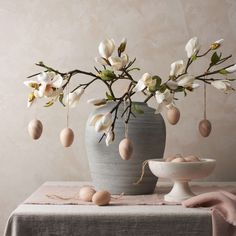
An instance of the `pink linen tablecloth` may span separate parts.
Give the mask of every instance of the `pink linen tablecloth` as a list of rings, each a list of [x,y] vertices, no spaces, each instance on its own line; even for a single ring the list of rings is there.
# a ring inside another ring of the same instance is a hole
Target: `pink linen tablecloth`
[[[157,188],[157,194],[136,196],[123,196],[118,199],[112,199],[111,206],[99,207],[85,203],[79,200],[77,196],[80,186],[87,183],[69,182],[50,182],[44,184],[13,212],[9,219],[4,236],[20,236],[25,235],[29,236],[48,235],[72,235],[112,235],[117,236],[121,235],[136,236],[151,235],[169,236],[173,235],[208,236],[212,235],[212,230],[211,213],[209,208],[201,208],[193,209],[186,208],[180,205],[170,205],[164,206],[163,195],[170,190],[169,184],[164,183]],[[198,184],[192,187],[193,191],[198,194],[208,191],[215,191],[219,189],[219,186],[210,184],[203,186]],[[231,191],[236,186],[233,182],[230,186],[224,186],[224,190]],[[57,195],[68,200],[64,200],[53,196]]]

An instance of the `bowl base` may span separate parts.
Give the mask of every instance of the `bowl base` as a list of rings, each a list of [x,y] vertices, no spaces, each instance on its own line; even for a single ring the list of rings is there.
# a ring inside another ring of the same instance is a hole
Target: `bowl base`
[[[184,181],[179,180],[175,180],[174,183],[173,187],[169,193],[164,196],[164,200],[168,202],[172,202],[181,203],[182,201],[192,197],[196,195],[191,191],[188,181],[184,180]]]

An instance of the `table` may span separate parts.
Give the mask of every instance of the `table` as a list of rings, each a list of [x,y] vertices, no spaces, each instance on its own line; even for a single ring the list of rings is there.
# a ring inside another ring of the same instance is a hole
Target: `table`
[[[150,236],[154,235],[161,236],[178,236],[182,235],[193,236],[208,236],[212,235],[212,229],[210,209],[206,208],[185,208],[180,205],[158,205],[118,206],[120,205],[100,207],[92,205],[47,205],[21,204],[14,210],[8,220],[4,236],[75,236],[79,235],[104,236]],[[67,185],[72,184],[64,181],[63,184]],[[222,183],[224,186],[226,183]]]

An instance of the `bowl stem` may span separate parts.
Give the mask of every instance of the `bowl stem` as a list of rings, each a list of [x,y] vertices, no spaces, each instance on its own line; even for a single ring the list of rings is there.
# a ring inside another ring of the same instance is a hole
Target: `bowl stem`
[[[181,203],[182,201],[187,199],[193,196],[195,196],[195,195],[191,190],[188,181],[186,180],[180,181],[182,180],[174,180],[174,184],[170,192],[164,196],[164,200],[170,202],[174,202]]]

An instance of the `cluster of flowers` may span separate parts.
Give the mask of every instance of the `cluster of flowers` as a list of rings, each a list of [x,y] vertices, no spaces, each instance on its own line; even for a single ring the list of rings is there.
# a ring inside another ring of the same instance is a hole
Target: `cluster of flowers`
[[[42,62],[35,64],[45,69],[44,71],[27,78],[37,77],[37,80],[28,80],[23,83],[32,89],[31,93],[28,95],[27,106],[29,107],[36,99],[45,97],[49,99],[45,106],[47,107],[53,105],[55,101],[59,100],[64,106],[76,107],[80,99],[86,88],[96,81],[102,81],[107,87],[108,91],[105,98],[95,98],[88,100],[88,103],[98,106],[103,105],[110,101],[117,101],[115,106],[108,114],[99,114],[92,117],[89,124],[94,127],[97,132],[102,132],[106,138],[106,143],[107,147],[113,141],[115,136],[114,132],[115,122],[118,116],[111,114],[117,112],[119,105],[124,101],[129,102],[126,111],[128,119],[124,120],[127,124],[130,116],[135,110],[139,113],[140,110],[132,104],[132,97],[135,93],[142,92],[146,95],[145,103],[154,96],[158,104],[156,112],[161,112],[163,108],[172,109],[175,105],[174,101],[176,92],[182,92],[186,95],[188,91],[192,91],[200,86],[199,82],[203,82],[227,93],[234,90],[230,82],[234,80],[227,75],[236,71],[236,64],[232,64],[219,69],[211,70],[228,60],[231,56],[223,57],[221,53],[216,52],[221,46],[224,40],[222,39],[216,41],[211,44],[204,53],[200,54],[201,47],[197,37],[193,37],[187,43],[185,47],[188,59],[185,63],[184,60],[177,60],[170,65],[170,72],[167,80],[164,83],[159,76],[148,73],[144,73],[140,80],[136,81],[130,74],[133,70],[138,70],[140,68],[132,67],[136,59],[130,60],[128,55],[124,53],[127,42],[124,38],[117,49],[117,56],[114,55],[116,47],[113,39],[106,39],[100,43],[98,49],[100,57],[96,57],[95,61],[101,65],[102,69],[98,70],[95,66],[96,73],[82,71],[78,69],[64,73],[47,66]],[[209,66],[201,75],[194,75],[188,72],[189,66],[199,58],[204,56],[212,52]],[[84,84],[80,84],[67,94],[64,92],[69,83],[71,78],[77,74],[84,74],[92,77],[92,80]],[[116,81],[123,79],[128,80],[129,84],[126,91],[123,96],[119,97],[115,96],[112,86]],[[224,78],[211,78],[216,74],[220,74]]]

